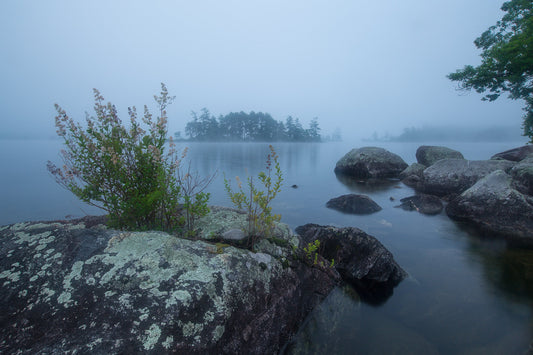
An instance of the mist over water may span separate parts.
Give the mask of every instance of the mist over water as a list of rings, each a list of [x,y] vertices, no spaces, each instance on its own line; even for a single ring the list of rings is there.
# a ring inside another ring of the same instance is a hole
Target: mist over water
[[[409,274],[387,301],[378,306],[364,303],[353,289],[346,287],[336,288],[309,317],[294,340],[286,349],[287,354],[413,353],[417,354],[458,353],[523,353],[528,347],[533,335],[531,324],[533,297],[533,255],[531,251],[510,249],[503,242],[481,236],[447,218],[444,212],[433,217],[396,208],[401,198],[413,195],[414,191],[397,180],[383,186],[367,185],[336,177],[333,171],[336,161],[351,149],[368,145],[368,141],[313,144],[274,143],[284,175],[283,191],[273,202],[273,211],[282,215],[282,221],[293,228],[306,223],[357,227],[374,236],[392,252],[396,260]],[[0,140],[0,151],[9,153],[2,155],[0,163],[7,168],[3,171],[0,206],[0,225],[31,220],[63,219],[67,216],[80,217],[86,214],[101,214],[99,210],[80,202],[69,192],[58,186],[46,171],[46,160],[58,162],[61,142],[56,140]],[[268,143],[180,143],[179,149],[188,146],[192,167],[204,175],[218,171],[218,177],[208,189],[212,196],[210,204],[232,206],[223,189],[223,174],[229,179],[254,175],[263,170],[268,152]],[[384,209],[379,212],[366,216],[348,215],[324,207],[329,199],[347,193],[367,194]],[[524,144],[519,141],[495,143],[445,143],[449,147],[460,151],[469,160],[488,159],[494,154]],[[420,143],[378,142],[381,146],[399,155],[409,164],[416,161],[415,153]]]

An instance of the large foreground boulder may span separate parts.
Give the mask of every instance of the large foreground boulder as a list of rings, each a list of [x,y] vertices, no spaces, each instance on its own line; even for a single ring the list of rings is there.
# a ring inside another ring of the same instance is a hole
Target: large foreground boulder
[[[317,239],[320,243],[319,253],[327,260],[334,260],[335,267],[343,279],[355,287],[362,299],[370,303],[380,304],[386,300],[392,295],[394,287],[405,278],[407,274],[395,261],[392,254],[375,238],[354,227],[340,228],[329,226],[322,226],[314,224],[307,224],[296,228],[296,232],[300,235],[304,244],[313,244]]]
[[[427,146],[423,145],[418,148],[416,152],[416,158],[418,163],[424,165],[428,167],[432,165],[439,160],[444,159],[464,159],[463,155],[458,151],[446,147],[440,146]]]
[[[283,234],[272,240],[262,240],[256,252],[219,243],[181,239],[163,232],[122,232],[108,229],[101,225],[78,220],[70,222],[24,223],[0,227],[0,345],[0,353],[55,354],[72,353],[121,354],[151,353],[214,354],[232,353],[269,354],[277,353],[297,329],[307,314],[337,284],[332,269],[309,267],[293,257],[292,239],[284,239]]]
[[[334,172],[351,176],[357,178],[365,179],[376,178],[397,178],[399,175],[408,165],[401,157],[382,148],[376,147],[365,147],[357,149],[353,149],[338,161]]]
[[[351,194],[347,194],[334,198],[330,199],[326,204],[327,207],[346,213],[357,214],[370,214],[382,210],[381,206],[380,206],[374,201],[369,197],[365,195]]]
[[[422,178],[417,185],[417,190],[425,193],[439,196],[456,195],[461,193],[475,184],[480,179],[494,171],[499,170],[509,171],[516,163],[503,160],[493,160],[473,161],[461,159],[443,159],[438,161],[431,166],[424,170]]]
[[[533,198],[523,194],[513,188],[512,178],[501,169],[486,176],[449,203],[446,208],[446,212],[450,218],[471,223],[490,234],[496,234],[505,236],[509,242],[515,245],[527,247],[533,247]]]

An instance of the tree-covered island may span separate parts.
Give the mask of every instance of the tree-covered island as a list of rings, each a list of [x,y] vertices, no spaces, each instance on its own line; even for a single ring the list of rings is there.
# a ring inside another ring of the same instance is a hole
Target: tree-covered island
[[[288,116],[284,122],[275,120],[270,114],[261,112],[232,112],[225,115],[221,115],[217,118],[210,113],[208,109],[203,108],[200,113],[192,112],[192,120],[187,123],[185,129],[185,135],[192,141],[229,141],[262,142],[287,141],[294,142],[321,142],[320,129],[317,118],[312,119],[307,129],[304,129],[298,118]],[[180,134],[176,132],[176,138],[181,139]]]

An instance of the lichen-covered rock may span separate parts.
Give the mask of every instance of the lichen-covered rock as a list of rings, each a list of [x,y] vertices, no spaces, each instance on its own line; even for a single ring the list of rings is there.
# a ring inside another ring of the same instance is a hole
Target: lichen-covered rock
[[[513,188],[511,177],[503,171],[499,170],[486,176],[449,203],[446,208],[446,212],[450,218],[461,221],[466,221],[493,235],[500,234],[506,237],[509,242],[516,245],[528,247],[533,247],[533,198],[523,194]]]
[[[395,261],[392,254],[375,238],[356,228],[351,227],[341,228],[330,226],[322,226],[314,224],[308,224],[296,228],[296,232],[301,236],[303,243],[307,245],[318,240],[320,243],[319,254],[327,260],[334,260],[335,267],[343,279],[355,287],[362,299],[370,303],[380,304],[389,298],[393,292],[393,288],[405,278],[407,274]]]
[[[327,207],[346,213],[357,214],[368,214],[380,211],[382,208],[374,201],[369,197],[365,195],[351,194],[347,194],[334,198],[330,199],[326,204]]]
[[[397,178],[399,175],[408,165],[401,157],[382,148],[376,147],[364,147],[357,149],[353,149],[338,161],[335,168],[336,173],[344,174],[358,178],[366,179],[371,178]]]
[[[417,190],[429,194],[438,196],[457,195],[461,193],[475,184],[480,179],[494,171],[499,170],[509,171],[516,163],[503,160],[493,160],[473,161],[461,159],[443,159],[438,161],[423,171],[423,176],[417,185]]]
[[[527,145],[520,147],[511,149],[500,153],[498,153],[491,157],[491,159],[502,159],[517,162],[521,161],[527,157],[529,155],[533,154],[533,145]]]
[[[437,214],[441,213],[444,207],[442,201],[437,197],[432,195],[422,194],[408,197],[400,199],[401,205],[397,206],[405,210],[412,211],[418,211],[419,213],[431,215]]]
[[[423,145],[418,148],[416,152],[416,156],[417,162],[427,167],[432,165],[439,160],[444,159],[464,159],[463,155],[458,151],[442,146],[427,146]]]
[[[196,353],[200,354],[245,353],[260,354],[277,352],[296,330],[308,312],[334,287],[336,280],[327,272],[318,268],[310,268],[292,258],[291,242],[280,234],[278,244],[264,240],[257,246],[263,249],[256,253],[222,244],[181,239],[163,232],[120,232],[98,225],[88,228],[82,220],[72,222],[24,223],[0,227],[0,353],[98,353],[102,354],[147,353]],[[263,252],[270,248],[273,254]]]

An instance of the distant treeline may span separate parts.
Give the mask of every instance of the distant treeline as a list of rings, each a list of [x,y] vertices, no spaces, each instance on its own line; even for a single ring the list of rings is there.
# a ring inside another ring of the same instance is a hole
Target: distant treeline
[[[511,141],[521,139],[520,130],[515,127],[503,126],[494,126],[492,127],[480,128],[458,127],[427,127],[417,128],[413,127],[404,129],[402,134],[395,136],[386,136],[378,138],[376,132],[373,137],[373,140],[382,141],[407,142],[440,141],[457,141],[464,142],[487,141]]]
[[[288,116],[284,122],[273,119],[270,114],[259,112],[234,112],[215,118],[205,107],[198,116],[197,112],[192,112],[192,120],[186,124],[185,131],[186,136],[191,140],[196,141],[236,141],[259,142],[284,141],[297,142],[319,142],[321,139],[320,134],[320,130],[317,118],[312,119],[308,129],[304,129],[298,118]],[[176,138],[180,138],[178,133]]]

